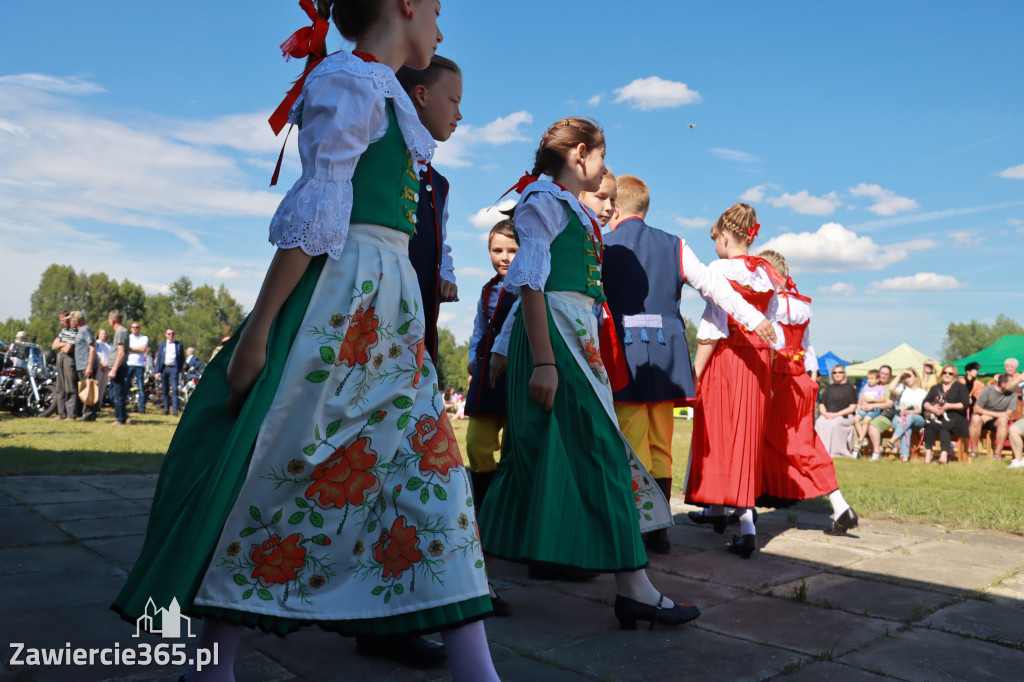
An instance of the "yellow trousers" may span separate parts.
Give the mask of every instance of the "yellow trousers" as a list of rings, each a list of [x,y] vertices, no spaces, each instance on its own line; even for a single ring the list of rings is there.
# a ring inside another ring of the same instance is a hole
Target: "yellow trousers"
[[[467,429],[466,442],[467,455],[471,471],[478,473],[494,472],[497,467],[497,459],[494,453],[500,453],[504,434],[505,418],[489,416],[470,416]]]
[[[639,404],[615,404],[615,409],[620,429],[641,462],[654,479],[672,478],[672,445],[674,405],[670,402]]]

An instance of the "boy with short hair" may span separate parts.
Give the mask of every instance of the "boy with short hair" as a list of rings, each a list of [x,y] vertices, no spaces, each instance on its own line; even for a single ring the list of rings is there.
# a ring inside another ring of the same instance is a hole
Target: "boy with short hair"
[[[424,306],[425,349],[436,363],[438,350],[437,323],[440,303],[457,300],[457,289],[450,247],[446,242],[447,204],[449,185],[448,180],[429,165],[421,174],[415,230],[409,244],[409,257],[417,274]],[[403,67],[395,74],[415,106],[421,122],[435,140],[442,142],[450,138],[462,117],[459,108],[462,97],[462,73],[455,62],[435,54],[424,71]]]
[[[868,428],[872,420],[881,413],[881,409],[874,404],[885,400],[885,386],[879,383],[880,374],[878,370],[870,370],[867,374],[866,385],[862,387],[858,401],[854,423],[857,441],[855,451],[866,445]]]
[[[506,379],[504,373],[491,386],[490,379],[490,350],[518,296],[504,290],[502,285],[509,266],[519,248],[514,236],[512,219],[506,219],[497,223],[491,230],[488,237],[489,256],[496,275],[484,285],[478,304],[473,334],[470,341],[468,372],[471,378],[466,400],[465,413],[469,418],[466,439],[466,448],[474,490],[474,506],[480,507],[498,465],[493,454],[500,450],[506,418]]]

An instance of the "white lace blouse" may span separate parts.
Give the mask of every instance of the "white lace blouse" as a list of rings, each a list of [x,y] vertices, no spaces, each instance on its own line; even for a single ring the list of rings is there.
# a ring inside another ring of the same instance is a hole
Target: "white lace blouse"
[[[772,295],[765,317],[775,325],[777,338],[775,348],[782,348],[784,344],[784,337],[776,322],[776,314],[779,302],[774,285],[763,266],[759,266],[752,273],[742,259],[720,259],[709,263],[708,268],[714,274],[719,273],[728,279],[759,292],[772,291]],[[697,332],[698,339],[711,340],[727,338],[729,334],[728,323],[728,315],[721,307],[709,302],[701,319]]]
[[[776,315],[776,321],[781,324],[788,324],[797,325],[809,321],[811,317],[811,308],[809,304],[802,300],[781,294]],[[805,329],[800,345],[805,351],[805,371],[818,371],[818,359],[811,343],[808,325]]]
[[[270,224],[270,242],[281,248],[300,248],[309,255],[327,254],[334,259],[340,258],[347,236],[353,201],[352,177],[360,156],[370,144],[383,138],[388,126],[386,98],[393,101],[398,124],[418,171],[431,159],[436,145],[429,133],[422,125],[411,102],[389,67],[376,63],[368,63],[348,52],[339,52],[326,58],[308,76],[301,96],[290,113],[289,122],[301,124],[298,141],[303,173],[281,202]]]
[[[549,181],[537,180],[525,188],[515,210],[514,218],[516,230],[520,240],[519,249],[509,268],[504,281],[505,289],[518,295],[523,287],[542,291],[550,273],[551,263],[550,245],[568,224],[570,219],[570,210],[576,213],[583,225],[594,238],[591,218],[596,219],[587,207],[582,206],[575,196]]]

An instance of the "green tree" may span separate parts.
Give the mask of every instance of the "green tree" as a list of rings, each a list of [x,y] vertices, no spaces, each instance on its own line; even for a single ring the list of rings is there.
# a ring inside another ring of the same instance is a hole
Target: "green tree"
[[[697,349],[697,325],[691,320],[684,318],[683,320],[684,324],[687,344],[691,358],[691,362],[694,357]]]
[[[193,287],[191,280],[184,276],[171,284],[169,293],[149,297],[143,331],[156,340],[154,345],[164,338],[163,331],[172,327],[176,333],[176,339],[186,345],[195,347],[198,356],[207,357],[219,344],[221,338],[228,335],[239,326],[245,314],[244,310],[222,284],[218,290],[208,285]]]
[[[438,328],[438,356],[435,360],[435,366],[438,372],[437,380],[439,388],[443,391],[449,384],[464,393],[468,389],[469,377],[467,370],[469,351],[468,341],[462,344],[456,344],[454,334],[446,328]]]
[[[989,346],[1003,336],[1009,334],[1024,334],[1024,330],[1019,323],[1004,314],[1000,314],[992,325],[974,320],[968,323],[950,323],[945,341],[943,345],[943,355],[947,361],[957,360],[977,352]]]

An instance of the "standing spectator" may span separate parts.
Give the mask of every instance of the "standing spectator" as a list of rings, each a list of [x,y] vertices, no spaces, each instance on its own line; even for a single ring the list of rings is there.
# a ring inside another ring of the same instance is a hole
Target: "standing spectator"
[[[162,387],[163,412],[167,415],[170,407],[172,407],[174,416],[178,416],[179,411],[178,394],[179,379],[185,375],[180,371],[185,365],[185,354],[183,344],[175,339],[175,331],[169,327],[165,333],[165,340],[159,344],[155,357],[155,372],[160,376]]]
[[[138,394],[138,406],[140,414],[144,414],[146,405],[145,373],[149,351],[149,341],[148,336],[140,334],[140,322],[133,322],[130,326],[128,363],[129,381],[134,380]]]
[[[108,316],[108,321],[114,331],[113,340],[113,358],[108,375],[111,386],[111,399],[113,404],[115,416],[115,423],[122,426],[128,422],[126,405],[128,390],[128,377],[129,371],[127,363],[129,352],[129,333],[122,323],[122,316],[119,310],[111,310]]]
[[[966,417],[966,411],[969,401],[969,395],[965,386],[956,381],[958,370],[955,365],[948,364],[941,370],[941,382],[930,389],[923,404],[926,423],[924,431],[925,449],[925,463],[930,463],[936,434],[939,435],[941,448],[939,463],[946,464],[949,451],[951,447],[951,435],[955,434],[962,438],[969,436],[969,427]]]
[[[1007,437],[1011,417],[1016,407],[1017,397],[1010,387],[1012,375],[1005,373],[996,376],[993,384],[986,386],[977,400],[969,425],[971,457],[976,457],[980,439],[983,431],[994,431],[993,457],[998,460],[1001,456],[1000,452]]]
[[[184,373],[198,373],[200,362],[195,355],[195,347],[187,347],[185,355]]]
[[[109,379],[108,373],[110,369],[111,355],[112,346],[108,341],[108,334],[105,328],[101,328],[97,333],[95,345],[96,348],[97,360],[99,366],[96,376],[98,383],[98,389],[99,401],[96,407],[98,412],[102,406]]]
[[[845,369],[837,364],[831,371],[832,383],[824,388],[818,404],[820,415],[815,422],[815,430],[821,438],[832,458],[853,456],[850,449],[854,420],[853,414],[858,400],[855,388],[847,383]]]
[[[76,380],[75,385],[77,398],[77,386],[78,382],[94,378],[98,366],[94,335],[91,329],[87,324],[84,315],[81,311],[73,311],[70,316],[70,322],[76,333],[76,340],[74,346],[74,357],[76,373]],[[97,408],[95,404],[89,405],[81,401],[81,415],[78,419],[82,421],[95,421]]]
[[[74,357],[74,345],[77,334],[71,327],[69,310],[63,310],[58,318],[62,328],[52,344],[52,348],[56,353],[57,376],[56,385],[57,419],[72,420],[78,416],[77,380]]]

